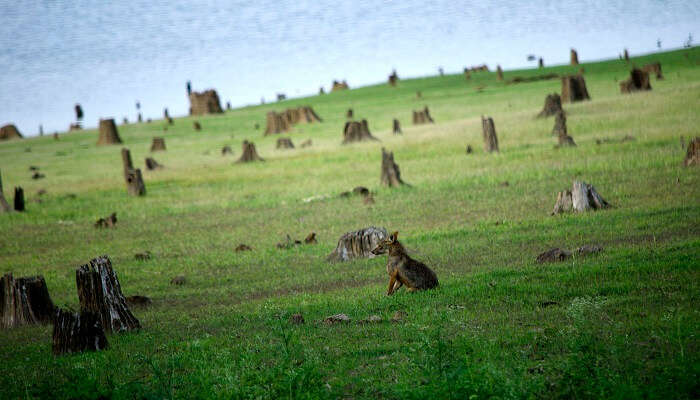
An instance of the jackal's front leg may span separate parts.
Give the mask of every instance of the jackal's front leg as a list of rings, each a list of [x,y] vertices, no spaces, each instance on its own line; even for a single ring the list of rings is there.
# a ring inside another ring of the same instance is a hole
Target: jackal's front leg
[[[390,279],[387,292],[387,296],[391,295],[392,294],[394,290],[394,286],[397,281],[396,275],[398,275],[395,272],[390,275]]]

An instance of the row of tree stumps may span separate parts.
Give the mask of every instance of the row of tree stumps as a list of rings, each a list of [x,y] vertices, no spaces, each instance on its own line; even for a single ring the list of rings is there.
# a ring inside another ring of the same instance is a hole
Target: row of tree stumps
[[[0,278],[0,329],[9,329],[26,325],[53,324],[52,349],[54,354],[61,354],[108,348],[106,333],[118,333],[141,329],[140,323],[130,310],[121,289],[119,281],[108,256],[101,256],[76,269],[76,285],[80,308],[78,312],[56,307],[52,301],[44,278],[40,276],[14,278],[12,274],[7,274]]]

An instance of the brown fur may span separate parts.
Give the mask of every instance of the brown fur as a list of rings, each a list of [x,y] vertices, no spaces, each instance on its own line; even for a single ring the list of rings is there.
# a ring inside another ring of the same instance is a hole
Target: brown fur
[[[398,232],[395,232],[387,238],[381,241],[371,252],[376,255],[388,253],[387,264],[387,272],[390,278],[387,295],[391,295],[403,285],[407,287],[410,292],[418,290],[430,289],[438,286],[438,280],[436,274],[422,262],[412,259],[406,252],[404,248],[398,240]]]

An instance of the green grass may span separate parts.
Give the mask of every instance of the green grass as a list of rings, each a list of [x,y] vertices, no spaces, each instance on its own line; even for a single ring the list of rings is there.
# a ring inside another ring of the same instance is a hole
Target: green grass
[[[652,79],[652,92],[620,95],[617,81],[627,78],[630,65],[618,60],[583,65],[591,101],[566,105],[569,131],[579,147],[556,150],[550,134],[554,119],[534,119],[547,93],[560,91],[559,80],[514,84],[498,83],[495,73],[476,73],[469,82],[459,75],[399,81],[397,89],[382,85],[234,110],[219,116],[178,118],[165,132],[163,121],[119,126],[119,134],[141,168],[153,136],[165,136],[168,151],[152,155],[167,168],[144,174],[148,194],[143,198],[128,197],[123,183],[119,145],[96,147],[96,131],[0,143],[0,164],[6,197],[18,185],[25,189],[28,212],[0,215],[0,273],[14,272],[15,276],[43,274],[56,305],[78,308],[74,269],[98,255],[109,254],[126,295],[141,294],[153,298],[152,308],[133,310],[144,326],[140,332],[108,336],[109,350],[59,357],[51,355],[51,327],[26,327],[0,332],[0,398],[416,398],[697,398],[700,393],[699,327],[700,169],[683,167],[679,137],[697,137],[700,124],[700,47],[632,59],[637,65],[660,60],[666,80]],[[385,296],[387,278],[383,258],[331,265],[324,260],[342,233],[370,225],[397,230],[408,251],[437,271],[441,287],[428,292]],[[281,151],[274,148],[277,135],[263,136],[265,112],[308,103],[323,119],[323,124],[299,125],[289,135],[296,144],[312,138],[311,148]],[[582,215],[549,216],[558,191],[569,188],[574,178],[592,183],[614,208]],[[382,142],[340,145],[346,109],[352,107]],[[547,265],[534,264],[536,255],[552,247],[574,248],[586,244],[604,245],[604,253]],[[381,146],[393,151],[403,177],[412,187],[389,189],[380,186]],[[486,154],[482,149],[480,117],[493,116],[502,153]],[[244,138],[254,141],[265,163],[234,164]],[[281,251],[274,246],[288,235],[299,238],[316,231],[320,244]],[[361,184],[375,192],[376,205],[365,206],[360,198],[341,199],[337,195]],[[505,71],[505,78],[578,71],[562,65],[541,70]],[[411,111],[428,105],[437,124],[411,126]],[[91,223],[115,210],[119,220],[116,229],[95,230]],[[324,317],[345,312],[354,322],[338,326],[324,325]],[[596,139],[628,136],[635,141],[597,145]],[[31,181],[28,165],[38,165],[47,178]],[[287,317],[300,311],[307,323],[291,326]],[[392,118],[402,121],[403,136],[391,135]],[[134,261],[133,254],[147,250],[154,254],[150,261]],[[178,287],[168,284],[175,275],[185,275],[188,283]],[[370,315],[380,315],[385,323],[361,324]],[[253,252],[232,252],[240,242],[254,247]],[[232,145],[234,157],[221,157],[221,146]],[[328,199],[306,203],[301,199],[324,194]],[[406,313],[400,322],[389,322],[396,310]],[[204,126],[200,133],[191,128],[195,118]],[[49,192],[36,203],[40,187]],[[476,153],[465,155],[469,143]]]

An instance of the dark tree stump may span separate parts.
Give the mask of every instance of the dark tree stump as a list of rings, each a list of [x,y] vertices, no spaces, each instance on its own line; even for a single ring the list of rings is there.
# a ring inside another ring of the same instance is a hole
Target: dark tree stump
[[[546,95],[544,106],[542,110],[538,115],[538,118],[547,117],[554,115],[563,110],[561,102],[561,97],[556,93]]]
[[[165,151],[166,149],[165,142],[164,138],[160,137],[154,137],[152,140],[152,144],[150,150],[151,152],[158,151]]]
[[[0,173],[0,213],[7,213],[12,211],[12,208],[7,201],[4,195],[2,183],[2,177]]]
[[[428,123],[433,123],[434,121],[430,115],[429,109],[426,105],[423,110],[413,111],[413,124],[416,125]]]
[[[168,107],[164,108],[164,119],[166,119],[166,120],[170,118],[168,108],[166,108]]]
[[[471,145],[467,145],[466,148],[466,154],[468,155],[473,153],[473,149]]]
[[[141,170],[133,168],[133,165],[129,149],[123,148],[121,152],[123,164],[123,172],[128,194],[138,196],[144,196],[146,192],[145,184],[143,180]],[[145,163],[148,167],[148,158]]]
[[[192,92],[189,94],[190,106],[190,115],[199,115],[223,113],[217,92],[212,89],[210,89],[203,92]]]
[[[277,150],[278,149],[294,149],[294,146],[290,138],[278,138],[276,145]]]
[[[393,134],[395,135],[402,134],[402,133],[399,120],[397,119],[393,119]]]
[[[83,112],[82,108],[80,104],[75,104],[75,107],[74,107],[77,121],[81,121],[83,118]]]
[[[647,64],[642,67],[642,70],[650,74],[654,74],[655,75],[657,80],[663,80],[663,76],[660,62],[655,62],[653,63]]]
[[[350,261],[356,258],[373,258],[377,256],[370,252],[377,246],[379,242],[387,237],[387,233],[385,229],[371,226],[360,230],[346,233],[340,238],[335,249],[327,256],[326,260],[330,262]]]
[[[382,185],[392,187],[403,185],[404,183],[401,178],[400,173],[399,167],[394,161],[393,152],[386,152],[384,148],[382,148],[382,158],[381,177],[381,181]]]
[[[307,244],[317,244],[316,234],[315,232],[311,232],[304,240],[304,243]]]
[[[95,222],[94,227],[97,228],[111,228],[115,226],[117,222],[116,212],[115,214],[114,212],[109,216],[104,218],[100,218]]]
[[[560,136],[563,135],[567,135],[566,117],[563,111],[556,112],[554,126],[552,131],[552,135]]]
[[[561,102],[573,102],[585,100],[590,100],[585,81],[582,75],[571,75],[562,77]]]
[[[503,72],[500,65],[497,65],[497,77],[499,81],[503,81],[504,79]]]
[[[395,87],[399,78],[398,77],[396,70],[393,70],[391,74],[389,76],[388,81],[389,85]]]
[[[173,118],[169,117],[166,119],[168,123],[168,125],[174,125],[174,121]]]
[[[12,273],[4,275],[0,279],[0,328],[5,329],[23,325],[40,324],[46,324],[51,322],[54,310],[54,306],[50,296],[43,276],[25,277],[14,279]]]
[[[193,123],[193,127],[195,131],[200,131],[201,129],[201,125],[198,121],[194,121]]]
[[[554,215],[561,213],[572,211],[577,212],[583,212],[591,210],[597,210],[607,208],[610,206],[608,202],[602,198],[591,184],[579,181],[574,181],[572,187],[572,191],[568,191],[559,192],[557,198],[554,208],[551,214]]]
[[[355,118],[354,117],[354,113],[352,108],[349,108],[346,113],[346,118],[351,119]]]
[[[125,148],[122,148],[121,153],[122,160],[123,166],[123,172],[125,180],[127,180],[129,175],[129,171],[134,170],[132,160],[129,149]]]
[[[25,206],[24,193],[23,188],[19,187],[15,187],[14,192],[14,210],[20,212],[21,212],[25,211]]]
[[[153,170],[162,169],[164,165],[159,164],[154,158],[148,157],[146,158],[145,159],[145,165],[147,170]]]
[[[1,127],[0,128],[0,140],[21,139],[22,137],[21,133],[19,131],[14,124],[8,124]]]
[[[321,122],[320,118],[310,106],[300,106],[302,107],[292,108],[286,109],[281,115],[287,122],[290,127],[297,124],[304,123],[308,123]]]
[[[222,147],[221,152],[223,156],[231,154],[230,155],[234,154],[230,146],[226,145]]]
[[[237,162],[240,163],[250,162],[257,161],[264,161],[264,159],[260,157],[257,153],[254,143],[245,140],[242,144],[242,154]]]
[[[579,63],[578,56],[576,50],[572,48],[570,51],[570,65],[578,65]]]
[[[120,332],[140,329],[140,323],[129,310],[118,279],[107,255],[93,259],[76,270],[76,281],[81,313],[88,312],[95,313],[99,318],[106,332]]]
[[[540,57],[538,60],[538,68],[544,68],[543,58]]]
[[[368,126],[367,120],[363,119],[361,122],[355,121],[350,121],[346,122],[344,129],[343,136],[343,140],[342,144],[347,144],[347,143],[364,141],[369,140],[379,140],[370,134]]]
[[[498,140],[497,137],[494,123],[492,117],[486,117],[482,116],[482,135],[483,137],[485,150],[488,152],[499,152]]]
[[[690,141],[687,147],[686,158],[685,156],[684,163],[685,166],[695,166],[700,165],[700,137],[696,137],[691,141]]]
[[[625,61],[629,61],[629,53],[627,49],[625,48],[623,53],[624,55],[624,59]]]
[[[276,113],[275,111],[271,111],[267,113],[267,124],[266,129],[264,135],[276,134],[289,131],[291,129],[291,125],[282,113]]]
[[[53,323],[52,348],[54,355],[87,351],[97,351],[108,348],[108,344],[102,324],[98,314],[90,312],[73,313],[73,312],[57,308],[55,313]]]
[[[122,143],[118,133],[114,119],[100,119],[99,124],[99,135],[97,145],[101,145],[118,144]]]
[[[341,82],[334,80],[332,84],[332,88],[331,91],[333,92],[343,90],[348,90],[349,88],[349,86],[345,80],[344,80]]]
[[[620,89],[621,93],[630,93],[638,91],[648,90],[652,89],[650,84],[649,73],[643,70],[633,68],[630,74],[630,78],[624,81],[620,82]]]

